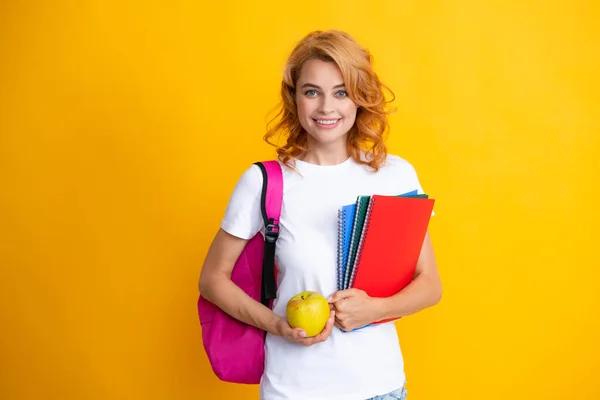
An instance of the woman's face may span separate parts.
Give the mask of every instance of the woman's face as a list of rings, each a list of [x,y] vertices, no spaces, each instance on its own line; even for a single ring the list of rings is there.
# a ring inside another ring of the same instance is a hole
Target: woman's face
[[[348,97],[341,72],[335,63],[318,60],[309,60],[303,64],[296,86],[295,96],[299,121],[309,136],[309,141],[313,140],[320,145],[330,145],[339,143],[345,147],[346,141],[346,135],[355,122],[357,111],[357,105]]]

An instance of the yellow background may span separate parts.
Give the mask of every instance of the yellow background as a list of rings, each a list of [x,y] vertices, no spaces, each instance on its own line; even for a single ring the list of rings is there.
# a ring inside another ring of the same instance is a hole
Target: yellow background
[[[600,138],[600,6],[594,0],[504,1],[315,1],[294,2],[18,1],[0,2],[0,346],[0,399],[256,399],[257,388],[220,383],[212,374],[202,349],[195,306],[197,280],[203,258],[237,178],[252,162],[273,157],[273,149],[262,142],[266,119],[276,103],[283,64],[294,43],[312,29],[345,29],[374,53],[378,74],[397,94],[389,150],[410,160],[418,170],[424,188],[438,201],[431,229],[444,286],[444,297],[440,305],[397,323],[406,361],[410,400],[465,399],[600,399],[600,333],[600,257],[597,252]]]

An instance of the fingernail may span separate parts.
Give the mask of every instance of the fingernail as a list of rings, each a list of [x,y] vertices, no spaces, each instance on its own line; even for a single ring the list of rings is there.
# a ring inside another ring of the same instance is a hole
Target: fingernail
[[[303,331],[302,330],[299,334],[300,337],[304,338],[306,337],[306,333]]]
[[[332,296],[329,296],[327,299],[328,302],[331,302],[332,300]]]

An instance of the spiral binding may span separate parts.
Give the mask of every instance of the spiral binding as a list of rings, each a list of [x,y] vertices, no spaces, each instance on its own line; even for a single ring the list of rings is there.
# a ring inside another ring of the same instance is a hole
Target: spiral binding
[[[342,282],[343,278],[341,275],[342,271],[343,257],[343,250],[344,236],[343,227],[345,223],[346,214],[341,207],[338,211],[338,238],[337,261],[337,280],[338,290],[342,290]]]
[[[351,270],[352,266],[352,262],[354,258],[353,245],[355,238],[356,228],[359,212],[360,214],[360,203],[357,199],[355,215],[350,235],[350,248],[348,254],[344,271],[344,276],[343,274],[341,285],[341,289],[345,289],[349,287],[348,283],[350,279],[350,275],[349,271]]]
[[[350,276],[349,288],[353,285],[358,269],[360,265],[361,258],[366,236],[370,225],[371,220],[370,218],[372,211],[373,205],[375,201],[375,197],[371,197],[367,210],[365,218],[363,225],[362,230],[357,249],[354,266],[351,277]]]
[[[358,232],[358,228],[362,230],[362,226],[364,222],[361,220],[359,225],[361,211],[363,207],[363,203],[361,199],[367,196],[358,196],[356,202],[355,217],[353,221],[352,228],[350,236],[350,247],[344,273],[343,284],[343,289],[349,288],[351,273],[355,265],[354,261],[356,256],[357,246],[354,245],[359,239],[361,232]]]

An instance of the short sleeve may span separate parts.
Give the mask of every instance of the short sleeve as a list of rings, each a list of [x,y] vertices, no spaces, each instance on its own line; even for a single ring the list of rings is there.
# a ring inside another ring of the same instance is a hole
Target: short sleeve
[[[232,235],[244,239],[250,239],[260,231],[264,224],[261,212],[261,207],[260,203],[262,188],[262,174],[257,166],[253,165],[243,173],[236,185],[230,197],[221,226],[223,230]]]
[[[411,168],[414,181],[414,186],[417,190],[419,195],[420,194],[427,194],[423,189],[419,180],[418,175],[415,168],[411,165],[410,166]],[[435,210],[432,210],[431,216],[435,216]]]
[[[418,194],[426,194],[422,187],[417,174],[416,170],[412,164],[408,164],[409,170],[409,178],[411,181],[411,186],[415,188],[416,189]]]

